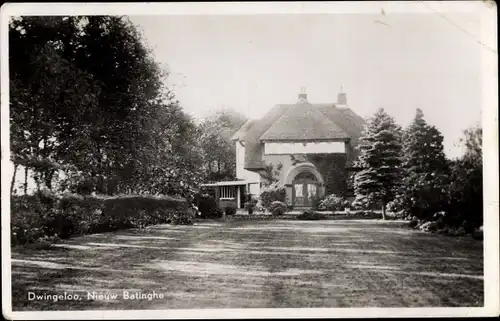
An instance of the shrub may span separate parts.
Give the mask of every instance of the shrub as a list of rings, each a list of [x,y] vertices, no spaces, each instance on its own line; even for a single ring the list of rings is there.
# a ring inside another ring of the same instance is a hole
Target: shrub
[[[283,202],[277,201],[273,201],[275,202],[272,202],[269,208],[269,210],[272,214],[277,216],[282,215],[286,212],[287,208],[287,205]]]
[[[220,207],[219,209],[218,207],[211,210],[210,215],[204,218],[210,218],[215,219],[224,217],[223,216],[224,212]]]
[[[66,238],[76,235],[111,231],[119,229],[167,223],[176,224],[191,224],[194,214],[185,200],[162,196],[139,195],[105,196],[99,196],[85,197],[77,195],[57,195],[44,192],[26,196],[13,196],[11,200],[12,207],[11,214],[11,235],[12,245],[27,244],[50,238]]]
[[[275,188],[268,188],[263,191],[260,195],[260,199],[262,203],[262,206],[268,210],[272,202],[276,201],[285,202],[286,198],[286,189],[283,187],[279,187]]]
[[[320,210],[320,206],[323,199],[323,198],[315,196],[311,200],[311,206],[312,210]]]
[[[367,210],[369,211],[361,211],[350,214],[349,213],[349,217],[353,218],[368,219],[379,219],[381,218],[381,214],[373,211]]]
[[[266,208],[262,205],[262,201],[259,199],[258,199],[254,208],[254,212],[258,212],[262,213],[266,212]]]
[[[248,211],[248,214],[253,214],[254,210],[255,209],[258,202],[258,200],[254,198],[252,194],[247,194],[246,196],[245,209],[249,210]]]
[[[404,205],[403,198],[400,196],[396,196],[395,199],[387,203],[386,208],[387,211],[389,212],[396,213],[400,213],[400,212],[405,210]]]
[[[228,214],[228,216],[236,214],[237,210],[235,207],[229,206],[227,207],[225,207],[224,211],[227,216]]]
[[[308,210],[299,215],[297,217],[298,220],[322,220],[327,219],[327,216],[321,213],[317,213],[317,212],[310,210]]]
[[[413,228],[416,228],[419,223],[418,219],[414,218],[412,218],[409,223],[409,226]]]
[[[173,213],[172,217],[170,221],[170,224],[175,225],[192,225],[194,220],[194,213],[187,211],[189,212],[179,212]]]
[[[472,232],[472,237],[475,239],[479,240],[483,240],[484,236],[483,235],[483,230],[482,226],[479,228],[474,230],[473,234]]]
[[[320,202],[319,207],[320,210],[329,211],[342,211],[345,209],[346,205],[346,200],[333,194],[331,194],[327,196]]]
[[[200,213],[200,218],[218,218],[222,217],[223,211],[219,209],[216,201],[214,197],[208,194],[195,194],[195,203]]]

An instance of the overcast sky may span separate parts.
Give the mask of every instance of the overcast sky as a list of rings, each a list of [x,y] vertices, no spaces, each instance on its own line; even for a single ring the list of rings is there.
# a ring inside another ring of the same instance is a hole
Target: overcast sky
[[[480,22],[477,16],[470,14],[448,14],[446,18],[431,12],[427,14],[331,14],[219,16],[212,15],[188,16],[130,16],[131,21],[142,29],[144,37],[158,61],[168,66],[171,72],[169,80],[186,111],[199,117],[216,108],[225,107],[233,108],[252,118],[261,117],[277,103],[294,103],[302,86],[306,86],[309,102],[320,103],[334,102],[343,83],[350,109],[364,117],[372,114],[381,106],[404,127],[414,118],[415,108],[421,108],[428,122],[437,126],[445,136],[445,152],[451,157],[460,155],[460,150],[454,147],[465,128],[480,121],[481,111],[481,47],[474,38],[479,36]]]

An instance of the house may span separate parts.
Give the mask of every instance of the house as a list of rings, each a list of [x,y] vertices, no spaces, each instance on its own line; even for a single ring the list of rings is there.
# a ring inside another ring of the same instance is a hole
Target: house
[[[247,121],[233,136],[236,152],[236,181],[206,184],[215,188],[216,196],[221,207],[232,206],[243,209],[246,193],[259,196],[263,188],[272,183],[279,186],[284,186],[286,190],[286,203],[296,208],[306,208],[312,205],[313,198],[320,197],[333,193],[345,197],[352,195],[350,180],[354,161],[358,155],[356,148],[365,122],[363,118],[354,113],[348,106],[346,93],[341,89],[336,103],[310,103],[304,89],[298,96],[296,103],[275,105],[262,119]]]

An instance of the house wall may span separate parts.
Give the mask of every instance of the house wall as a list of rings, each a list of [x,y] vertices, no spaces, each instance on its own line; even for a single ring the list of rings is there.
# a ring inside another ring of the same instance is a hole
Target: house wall
[[[262,158],[265,164],[271,164],[276,168],[281,163],[281,169],[278,176],[280,185],[285,185],[286,177],[291,168],[302,162],[309,162],[313,164],[323,177],[324,183],[323,191],[325,196],[333,193],[340,196],[345,196],[347,193],[347,172],[345,168],[351,149],[349,143],[339,142],[334,142],[330,143],[310,143],[306,144],[305,149],[303,143],[294,143],[294,145],[289,145],[277,146],[279,143],[266,144]],[[250,171],[244,169],[244,158],[245,148],[236,141],[237,177],[239,178],[251,181],[260,182],[250,186],[250,193],[256,195],[260,195],[260,183],[262,181],[259,173]],[[291,190],[286,192],[288,193],[291,203]],[[325,153],[324,150],[336,151]],[[296,152],[301,150],[301,154]],[[285,154],[286,150],[290,151]]]
[[[236,199],[232,200],[224,199],[219,199],[219,207],[223,209],[226,207],[229,207],[238,208],[237,200]]]
[[[339,154],[313,154],[305,156],[301,154],[277,155],[265,155],[264,160],[266,163],[271,164],[276,167],[278,164],[282,164],[282,168],[280,172],[280,185],[285,185],[286,176],[290,169],[301,162],[309,162],[315,165],[316,168],[322,176],[324,181],[325,195],[332,194],[345,195],[347,191],[347,172],[345,168],[346,162],[346,154]],[[293,158],[298,159],[297,163]]]
[[[293,142],[273,143],[265,143],[264,147],[264,151],[265,155],[280,154],[306,154],[329,153],[345,153],[345,142],[309,142],[305,143],[299,142]]]
[[[324,179],[325,195],[334,194],[338,196],[347,196],[347,172],[345,167],[347,158],[347,154],[316,154],[314,155],[308,155],[309,161],[314,164],[318,171],[320,172]]]
[[[236,141],[235,143],[236,153],[236,175],[237,179],[241,179],[246,180],[251,182],[255,182],[258,184],[251,184],[249,187],[249,194],[260,195],[260,174],[244,169],[245,157],[245,148],[240,142]]]

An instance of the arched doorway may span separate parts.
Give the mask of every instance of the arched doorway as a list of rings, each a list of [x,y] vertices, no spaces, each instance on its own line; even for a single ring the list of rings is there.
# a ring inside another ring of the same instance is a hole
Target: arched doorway
[[[310,207],[314,198],[318,196],[319,188],[319,182],[316,177],[310,172],[302,172],[295,176],[292,183],[293,189],[293,202],[294,206],[301,207]]]
[[[285,183],[287,194],[287,203],[295,207],[301,208],[302,207],[311,207],[314,196],[323,197],[325,192],[324,185],[324,181],[322,176],[315,166],[309,162],[304,163],[300,163],[290,168],[286,175]]]

